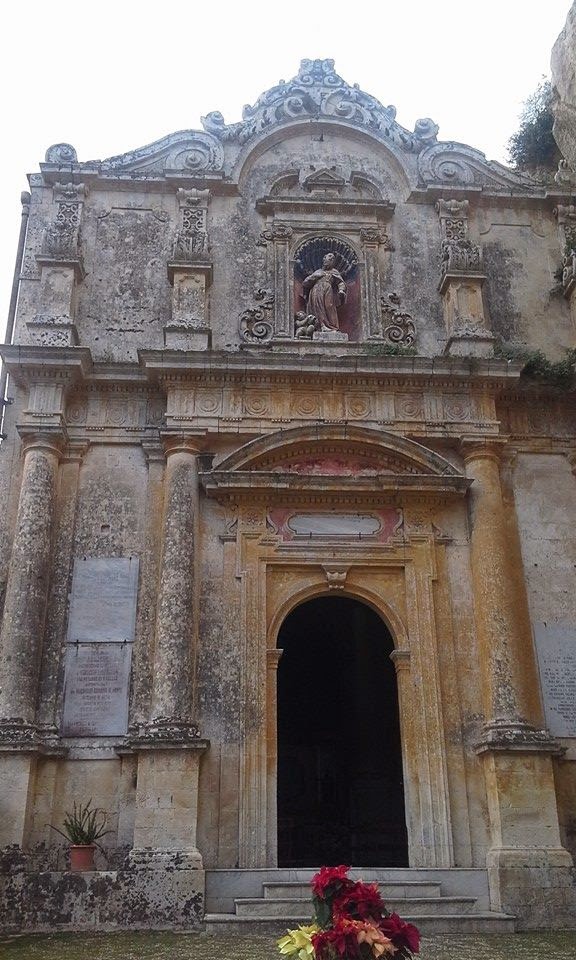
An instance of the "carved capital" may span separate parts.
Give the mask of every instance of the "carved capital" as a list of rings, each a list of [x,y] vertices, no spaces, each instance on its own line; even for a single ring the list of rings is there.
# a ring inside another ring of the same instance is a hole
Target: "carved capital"
[[[410,651],[406,650],[395,650],[389,655],[394,665],[397,674],[409,672],[410,668]]]
[[[277,670],[280,660],[284,652],[284,650],[280,648],[270,648],[266,650],[266,661],[267,669],[273,672]]]
[[[267,229],[261,232],[257,245],[262,246],[266,246],[266,243],[278,241],[286,243],[290,240],[293,232],[291,227],[282,223],[274,223]]]
[[[461,437],[460,442],[460,451],[465,464],[468,465],[480,459],[488,459],[500,465],[508,447],[506,440],[497,438],[483,439],[471,437]]]
[[[441,273],[442,277],[453,274],[464,275],[482,273],[483,267],[481,248],[467,239],[444,239],[440,248],[442,252]]]
[[[394,250],[394,246],[390,237],[385,230],[374,227],[363,227],[360,231],[360,238],[363,244],[367,245],[382,246],[385,250],[392,251]]]
[[[162,431],[161,436],[162,444],[166,458],[178,453],[185,453],[193,457],[197,457],[203,450],[205,436],[204,432],[196,435],[192,434],[173,434]]]

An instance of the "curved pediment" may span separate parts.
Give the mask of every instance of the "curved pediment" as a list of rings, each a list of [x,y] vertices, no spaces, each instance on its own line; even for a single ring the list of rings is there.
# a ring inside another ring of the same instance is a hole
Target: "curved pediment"
[[[244,495],[274,496],[279,494],[283,497],[306,495],[321,497],[337,496],[373,499],[384,495],[440,493],[463,495],[470,482],[445,458],[416,442],[382,431],[343,425],[320,425],[315,427],[302,427],[278,432],[249,442],[202,475],[205,490],[210,495],[232,498]]]

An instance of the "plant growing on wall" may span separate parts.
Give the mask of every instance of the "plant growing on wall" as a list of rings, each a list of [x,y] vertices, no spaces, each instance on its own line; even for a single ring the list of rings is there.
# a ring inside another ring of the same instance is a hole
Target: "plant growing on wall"
[[[511,161],[518,168],[536,175],[557,169],[561,154],[552,133],[554,119],[552,111],[553,90],[550,81],[543,79],[534,92],[526,99],[520,118],[520,127],[508,140],[508,150]]]

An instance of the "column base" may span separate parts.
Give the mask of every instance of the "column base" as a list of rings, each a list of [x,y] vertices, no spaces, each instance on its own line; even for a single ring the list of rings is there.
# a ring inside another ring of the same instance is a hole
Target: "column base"
[[[188,850],[166,850],[149,847],[143,848],[133,848],[128,857],[130,868],[150,870],[188,870],[203,871],[203,864],[200,852],[194,849]]]
[[[576,886],[572,859],[567,851],[562,848],[536,848],[503,848],[490,850],[486,858],[492,909],[514,915],[517,919],[517,927],[521,930],[576,928]]]

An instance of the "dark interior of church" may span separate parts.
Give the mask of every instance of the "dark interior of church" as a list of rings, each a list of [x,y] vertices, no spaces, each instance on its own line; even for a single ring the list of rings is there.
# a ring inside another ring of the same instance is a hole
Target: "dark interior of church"
[[[307,601],[291,612],[281,627],[277,645],[284,651],[278,668],[278,854],[280,866],[297,867],[345,863],[361,866],[405,866],[408,862],[397,687],[394,666],[389,656],[394,647],[389,631],[379,616],[368,606],[352,598],[327,596]]]

